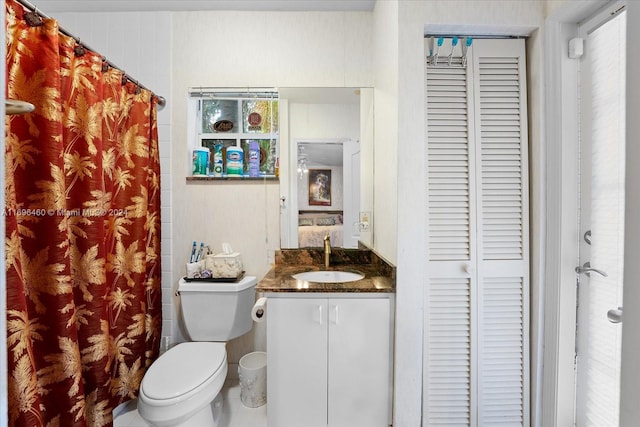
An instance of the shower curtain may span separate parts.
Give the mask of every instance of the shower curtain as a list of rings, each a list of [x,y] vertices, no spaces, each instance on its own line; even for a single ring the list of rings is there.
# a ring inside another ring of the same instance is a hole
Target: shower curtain
[[[35,105],[35,112],[6,119],[6,200],[4,213],[6,222],[7,337],[9,390],[9,426],[111,426],[113,407],[136,396],[145,370],[158,355],[161,324],[160,253],[160,183],[155,101],[152,93],[127,80],[121,71],[108,67],[101,56],[78,45],[74,39],[60,33],[54,19],[38,19],[13,0],[6,0],[7,98],[25,100]]]

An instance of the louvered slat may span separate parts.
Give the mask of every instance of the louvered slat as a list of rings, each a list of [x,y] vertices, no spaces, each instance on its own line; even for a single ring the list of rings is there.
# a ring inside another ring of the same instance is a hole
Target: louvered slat
[[[471,374],[470,370],[471,360],[471,306],[470,283],[468,279],[434,279],[430,281],[430,296],[428,310],[429,345],[427,350],[429,363],[427,383],[428,405],[428,426],[469,427],[471,420]]]
[[[479,362],[479,426],[524,426],[524,411],[523,404],[525,379],[523,375],[524,328],[523,321],[524,312],[523,281],[519,276],[514,278],[485,278],[482,285],[482,303],[480,325],[481,334],[479,338],[480,353]]]
[[[461,68],[429,68],[427,72],[427,111],[429,123],[428,130],[428,165],[429,237],[429,260],[468,260],[470,256],[470,229],[469,178],[467,81],[466,70]]]
[[[521,126],[520,107],[519,65],[517,57],[481,57],[479,60],[481,165],[482,209],[482,256],[484,260],[523,259],[523,196]],[[507,234],[500,228],[500,224],[508,224],[513,226]]]

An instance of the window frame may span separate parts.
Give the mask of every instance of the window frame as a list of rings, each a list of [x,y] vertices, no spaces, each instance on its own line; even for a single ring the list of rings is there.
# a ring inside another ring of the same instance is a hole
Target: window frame
[[[540,380],[542,385],[536,392],[536,399],[541,400],[540,412],[534,415],[534,426],[562,426],[575,425],[575,379],[576,306],[577,302],[575,268],[579,261],[577,220],[579,205],[578,195],[579,127],[579,89],[577,83],[579,76],[579,59],[571,59],[568,55],[569,40],[579,36],[579,25],[585,23],[600,14],[606,15],[618,9],[623,2],[602,1],[568,5],[547,18],[545,25],[545,71],[546,87],[545,142],[546,196],[545,216],[544,293],[540,296],[543,300],[544,333],[537,345],[542,354],[543,368]]]
[[[280,153],[279,140],[279,126],[278,113],[279,99],[278,90],[274,88],[252,88],[248,89],[226,88],[195,88],[189,90],[188,107],[188,126],[189,156],[193,149],[205,148],[212,149],[209,145],[208,140],[234,141],[228,145],[223,143],[225,148],[231,146],[243,149],[245,143],[252,140],[261,141],[269,141],[269,153],[266,154],[272,158],[267,160],[271,164],[273,172],[261,172],[258,177],[250,177],[246,169],[242,175],[227,175],[225,169],[221,176],[213,176],[213,166],[211,161],[207,175],[195,176],[188,176],[186,180],[215,180],[242,179],[257,179],[278,180],[278,161]],[[230,132],[206,132],[203,128],[203,102],[210,99],[227,100],[236,101],[237,125]],[[244,128],[244,121],[243,108],[244,102],[253,100],[271,101],[275,104],[270,118],[271,122],[270,128],[271,132],[246,132]],[[191,158],[189,160],[191,167]]]

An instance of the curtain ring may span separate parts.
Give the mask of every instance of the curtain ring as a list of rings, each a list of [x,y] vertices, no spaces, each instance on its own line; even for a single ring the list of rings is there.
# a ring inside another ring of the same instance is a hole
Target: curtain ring
[[[109,69],[109,65],[106,57],[104,56],[101,57],[102,61],[102,71],[103,73],[108,71]]]
[[[81,42],[80,38],[77,38],[76,41],[76,45],[74,48],[74,52],[76,57],[81,57],[85,55],[86,51],[84,47]]]
[[[38,13],[36,8],[33,12],[29,11],[29,12],[24,13],[24,18],[27,24],[31,27],[36,27],[41,26],[45,23],[44,22],[41,17]]]
[[[123,75],[121,81],[122,86],[124,86],[126,85],[128,80],[129,80],[126,74],[127,73],[123,71]]]

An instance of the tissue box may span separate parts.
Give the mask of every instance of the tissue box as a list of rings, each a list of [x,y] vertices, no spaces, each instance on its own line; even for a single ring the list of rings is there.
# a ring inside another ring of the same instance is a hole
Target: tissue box
[[[205,261],[205,268],[211,271],[213,278],[228,278],[230,279],[239,277],[243,271],[243,267],[241,257],[239,253],[235,252],[234,253],[228,254],[220,253],[222,254],[210,255],[206,256]]]

